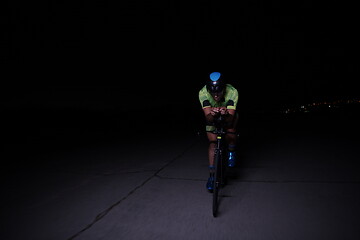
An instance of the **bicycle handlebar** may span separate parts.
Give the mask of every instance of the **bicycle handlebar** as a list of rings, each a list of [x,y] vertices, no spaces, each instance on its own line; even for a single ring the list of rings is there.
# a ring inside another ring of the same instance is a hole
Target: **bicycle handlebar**
[[[214,122],[215,130],[207,132],[211,132],[215,134],[221,134],[219,135],[228,134],[233,134],[238,135],[238,133],[236,132],[230,132],[225,130],[225,128],[227,124],[225,120],[225,119],[224,115],[219,115],[218,117],[214,117]]]

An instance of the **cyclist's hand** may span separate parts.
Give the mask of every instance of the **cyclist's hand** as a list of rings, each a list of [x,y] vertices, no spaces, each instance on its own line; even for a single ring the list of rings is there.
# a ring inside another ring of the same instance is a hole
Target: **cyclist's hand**
[[[210,113],[212,116],[216,116],[220,114],[220,109],[218,108],[214,108],[216,107],[212,108]]]
[[[228,112],[227,108],[225,107],[220,107],[219,109],[219,113],[222,115],[226,115]]]

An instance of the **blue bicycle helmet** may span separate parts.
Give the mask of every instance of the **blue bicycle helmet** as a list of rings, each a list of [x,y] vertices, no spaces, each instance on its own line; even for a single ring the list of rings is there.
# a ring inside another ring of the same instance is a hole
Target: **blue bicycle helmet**
[[[225,83],[223,78],[224,78],[222,74],[219,72],[212,72],[208,81],[207,82],[206,87],[207,85],[207,90],[212,93],[218,93],[222,91],[225,87]]]

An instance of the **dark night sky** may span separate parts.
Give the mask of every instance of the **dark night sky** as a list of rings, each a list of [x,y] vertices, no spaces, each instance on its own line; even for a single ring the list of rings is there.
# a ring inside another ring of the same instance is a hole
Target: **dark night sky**
[[[5,104],[17,106],[22,103],[29,105],[69,105],[106,107],[110,105],[160,105],[175,103],[197,101],[197,93],[210,71],[219,70],[225,72],[231,83],[238,87],[243,105],[280,105],[307,102],[318,99],[357,96],[355,85],[357,72],[355,52],[356,39],[355,6],[344,1],[327,1],[325,5],[317,1],[244,1],[231,3],[215,1],[115,1],[42,1],[33,2],[25,1],[9,1],[1,20],[5,28],[2,39],[2,66],[12,74],[3,78],[4,86],[1,90]],[[160,92],[161,98],[155,91],[165,88],[170,90]],[[134,90],[138,97],[131,97]]]

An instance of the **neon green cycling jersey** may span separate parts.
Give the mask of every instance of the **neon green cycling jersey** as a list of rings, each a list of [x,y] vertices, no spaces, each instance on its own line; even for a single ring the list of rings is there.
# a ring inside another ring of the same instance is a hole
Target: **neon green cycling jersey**
[[[199,91],[199,98],[202,108],[215,107],[225,107],[228,109],[232,109],[236,110],[237,105],[238,101],[238,92],[236,88],[235,88],[230,84],[226,84],[225,93],[224,97],[223,97],[222,101],[218,102],[215,101],[211,95],[207,90],[206,85]],[[206,125],[206,131],[212,131],[216,128],[215,127],[210,125]]]
[[[209,107],[225,107],[228,109],[232,109],[236,110],[238,99],[238,92],[236,88],[235,88],[230,84],[226,84],[225,93],[224,97],[223,97],[222,101],[218,102],[215,101],[211,95],[207,90],[206,85],[199,91],[199,98],[201,105],[203,109]]]

